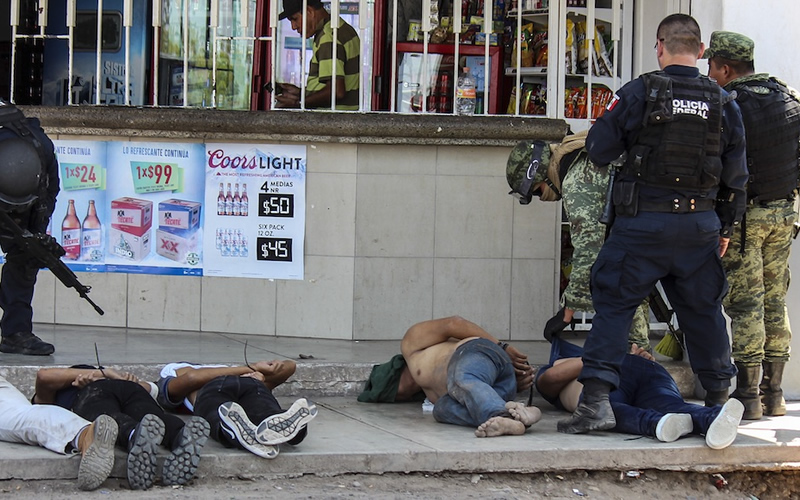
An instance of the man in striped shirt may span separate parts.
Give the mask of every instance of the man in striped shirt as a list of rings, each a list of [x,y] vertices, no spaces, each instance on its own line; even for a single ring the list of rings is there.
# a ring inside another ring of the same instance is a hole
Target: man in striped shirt
[[[333,76],[336,75],[336,110],[359,110],[360,74],[360,41],[356,30],[339,17],[335,38],[334,34],[334,21],[320,0],[307,0],[305,12],[303,9],[303,0],[284,0],[284,11],[279,15],[279,19],[289,19],[293,30],[302,35],[304,24],[307,38],[313,37],[313,53],[306,85],[305,108],[330,108],[333,89]],[[300,108],[300,89],[293,84],[281,83],[276,100],[276,107],[285,108]],[[333,64],[334,44],[336,44],[336,65]]]

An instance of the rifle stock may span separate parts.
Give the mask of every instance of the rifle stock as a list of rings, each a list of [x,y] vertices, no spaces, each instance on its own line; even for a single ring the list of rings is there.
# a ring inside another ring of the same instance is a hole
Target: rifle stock
[[[74,273],[52,251],[45,247],[40,235],[34,234],[19,227],[5,211],[0,210],[0,221],[2,225],[11,231],[15,240],[28,255],[40,261],[68,288],[74,288],[81,297],[91,304],[98,314],[103,315],[104,311],[87,296],[92,287],[81,284]]]

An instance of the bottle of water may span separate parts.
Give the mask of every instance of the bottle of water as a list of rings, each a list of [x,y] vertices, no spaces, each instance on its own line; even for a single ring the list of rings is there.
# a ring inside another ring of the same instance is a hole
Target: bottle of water
[[[475,110],[476,102],[476,90],[475,81],[470,74],[469,67],[464,67],[463,72],[459,77],[457,83],[457,89],[456,104],[457,114],[462,115],[473,115]]]

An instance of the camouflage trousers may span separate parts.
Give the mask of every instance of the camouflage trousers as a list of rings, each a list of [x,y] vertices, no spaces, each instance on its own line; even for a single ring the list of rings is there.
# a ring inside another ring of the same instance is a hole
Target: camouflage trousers
[[[788,361],[791,341],[791,332],[785,299],[790,281],[790,272],[788,264],[792,239],[792,226],[796,218],[791,201],[777,200],[765,204],[747,207],[745,218],[745,252],[741,252],[741,233],[737,232],[732,236],[728,249],[722,260],[728,279],[730,290],[723,302],[725,311],[732,321],[732,353],[735,361],[746,366],[761,365],[763,361],[774,362]]]
[[[590,162],[576,161],[569,170],[562,182],[563,208],[569,220],[571,241],[574,248],[572,260],[572,269],[567,286],[562,297],[562,305],[577,311],[594,313],[590,287],[591,269],[599,253],[605,238],[606,226],[598,222],[604,206],[609,176],[608,168],[597,168]],[[646,299],[635,313],[629,333],[629,343],[635,343],[643,347],[649,347],[649,307]]]

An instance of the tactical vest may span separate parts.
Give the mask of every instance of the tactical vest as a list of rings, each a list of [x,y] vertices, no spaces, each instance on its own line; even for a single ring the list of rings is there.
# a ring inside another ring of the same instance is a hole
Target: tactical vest
[[[698,78],[669,76],[662,72],[652,72],[642,76],[646,89],[647,101],[643,126],[628,151],[628,157],[622,170],[624,174],[636,177],[641,184],[691,193],[706,191],[719,184],[722,166],[719,156],[721,151],[722,101],[721,90],[717,84],[703,76]]]
[[[750,173],[748,185],[748,201],[755,203],[790,197],[798,186],[798,175],[800,171],[798,156],[798,146],[800,142],[800,105],[784,85],[771,78],[767,81],[746,82],[735,87],[737,95],[736,99],[741,109],[746,133],[748,169]]]

